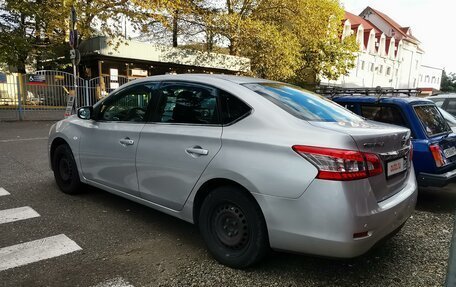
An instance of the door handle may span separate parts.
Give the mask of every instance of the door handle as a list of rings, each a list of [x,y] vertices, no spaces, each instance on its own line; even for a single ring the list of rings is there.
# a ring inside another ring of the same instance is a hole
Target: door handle
[[[134,140],[131,139],[127,137],[125,138],[120,140],[119,143],[124,146],[129,146],[134,144]]]
[[[196,146],[192,148],[187,148],[186,151],[188,154],[193,155],[199,156],[204,155],[204,156],[208,155],[209,151],[199,146]]]

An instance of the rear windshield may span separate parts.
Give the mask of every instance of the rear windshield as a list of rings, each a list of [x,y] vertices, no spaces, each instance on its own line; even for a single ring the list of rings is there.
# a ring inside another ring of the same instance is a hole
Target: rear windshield
[[[451,132],[450,128],[446,121],[442,116],[435,105],[425,105],[421,106],[415,106],[414,109],[424,128],[428,136],[433,136],[449,132]]]
[[[289,113],[299,118],[309,121],[336,122],[363,122],[362,118],[337,104],[321,96],[295,86],[281,83],[258,83],[254,84],[245,84],[246,87],[261,95]]]

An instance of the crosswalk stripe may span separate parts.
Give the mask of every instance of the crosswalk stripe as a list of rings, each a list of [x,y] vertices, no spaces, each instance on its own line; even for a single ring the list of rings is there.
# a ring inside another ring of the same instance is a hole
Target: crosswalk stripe
[[[8,223],[37,217],[41,216],[35,211],[35,210],[28,206],[23,207],[15,208],[4,210],[0,210],[0,224]]]
[[[10,195],[10,193],[4,189],[5,188],[0,187],[0,196],[3,196]]]
[[[82,250],[82,248],[64,234],[53,236],[41,239],[6,247],[0,249],[0,271],[25,265],[39,261],[56,257],[77,251]]]

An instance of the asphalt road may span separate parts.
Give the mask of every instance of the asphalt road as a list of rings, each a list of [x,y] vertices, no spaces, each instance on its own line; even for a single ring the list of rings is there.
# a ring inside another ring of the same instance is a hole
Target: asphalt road
[[[273,253],[259,265],[244,271],[230,269],[217,263],[208,255],[197,229],[192,225],[100,190],[89,188],[83,195],[71,196],[59,192],[48,165],[47,156],[47,134],[52,122],[0,122],[0,187],[8,191],[9,195],[0,196],[0,211],[21,207],[29,207],[39,215],[29,219],[0,224],[0,271],[2,260],[2,250],[15,245],[58,235],[62,235],[82,249],[19,267],[6,269],[0,272],[0,286],[204,286],[442,286],[445,281],[450,244],[453,228],[453,215],[456,209],[456,184],[440,190],[421,190],[417,210],[399,234],[363,257],[352,260],[333,260],[281,253]]]

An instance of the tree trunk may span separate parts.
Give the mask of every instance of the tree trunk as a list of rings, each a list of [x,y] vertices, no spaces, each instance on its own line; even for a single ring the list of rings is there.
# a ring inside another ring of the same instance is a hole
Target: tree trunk
[[[212,52],[213,48],[213,32],[209,30],[206,33],[207,37],[206,35],[207,40],[206,40],[207,42],[206,47],[208,52]]]
[[[25,74],[26,72],[26,67],[27,53],[26,55],[25,51],[20,51],[18,57],[17,69],[18,73]],[[26,32],[26,16],[22,13],[20,17],[20,21],[19,28],[20,32],[23,36],[25,38],[27,37]]]
[[[177,47],[178,45],[178,12],[177,8],[174,12],[173,19],[172,35],[173,47]]]
[[[229,49],[230,55],[238,56],[238,50],[236,37],[234,37],[230,39],[229,38],[230,42]]]

